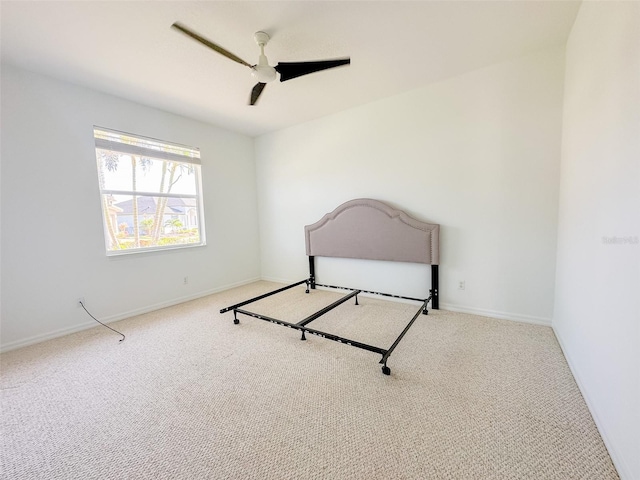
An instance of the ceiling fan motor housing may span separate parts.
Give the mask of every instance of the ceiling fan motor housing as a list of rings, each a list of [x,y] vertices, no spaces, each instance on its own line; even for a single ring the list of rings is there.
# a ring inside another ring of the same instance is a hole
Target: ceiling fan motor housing
[[[276,70],[272,67],[268,65],[262,65],[258,64],[252,68],[251,75],[255,78],[262,83],[268,83],[276,79]]]
[[[261,51],[258,61],[258,64],[252,67],[252,76],[262,83],[268,83],[276,79],[276,71],[273,67],[269,66],[268,60],[264,52],[264,48],[267,44],[270,38],[267,33],[261,31],[254,33],[254,39],[259,46]]]

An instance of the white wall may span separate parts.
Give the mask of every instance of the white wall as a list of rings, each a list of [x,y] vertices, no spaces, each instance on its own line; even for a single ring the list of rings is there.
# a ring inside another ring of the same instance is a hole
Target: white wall
[[[404,210],[416,218],[441,224],[441,307],[550,324],[553,308],[563,84],[563,48],[558,47],[483,69],[403,94],[261,137],[256,138],[256,160],[263,277],[285,281],[302,280],[307,274],[303,228],[345,201],[363,196],[378,199]],[[426,294],[428,270],[412,268],[407,272],[389,272],[390,266],[358,261],[327,262],[318,266],[318,280],[413,295]],[[458,280],[466,280],[466,290],[457,290]],[[337,273],[337,262],[345,266]]]
[[[559,221],[557,284],[553,326],[582,391],[622,478],[640,480],[640,245],[638,241],[640,234],[640,4],[636,2],[583,2],[567,44]],[[618,243],[610,243],[615,236]]]
[[[253,143],[251,138],[127,101],[21,70],[8,65],[2,65],[2,200],[2,280],[2,347],[8,349],[95,324],[75,303],[83,295],[89,309],[99,318],[112,320],[195,297],[236,284],[259,278],[258,228]],[[93,125],[101,126],[198,147],[201,151],[207,246],[176,251],[129,255],[107,258],[105,253],[93,138]],[[189,276],[189,285],[182,285],[183,276]]]

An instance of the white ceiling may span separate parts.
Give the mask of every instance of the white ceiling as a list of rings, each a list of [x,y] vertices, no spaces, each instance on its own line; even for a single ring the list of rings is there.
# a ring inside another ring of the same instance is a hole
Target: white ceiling
[[[0,5],[2,61],[121,97],[254,136],[276,130],[417,88],[446,78],[548,47],[565,43],[579,7],[579,2],[550,1],[254,1],[58,1],[32,2],[3,0]],[[247,106],[250,90],[256,82],[247,67],[237,64],[170,28],[177,20],[252,64],[256,63],[259,51],[252,34],[261,29],[272,36],[265,52],[272,66],[280,61],[304,61],[350,56],[352,65],[308,75],[282,83],[274,81],[266,87],[257,106]]]

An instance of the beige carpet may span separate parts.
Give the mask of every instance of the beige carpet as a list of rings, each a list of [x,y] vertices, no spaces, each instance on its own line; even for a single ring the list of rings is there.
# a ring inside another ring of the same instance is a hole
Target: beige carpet
[[[2,443],[0,447],[1,478],[18,479],[599,479],[619,478],[550,328],[442,311],[420,316],[388,361],[392,376],[382,375],[378,355],[309,335],[307,342],[299,341],[300,332],[242,315],[240,325],[234,325],[232,312],[221,316],[218,309],[280,286],[260,282],[113,324],[127,335],[126,342],[102,326],[2,355]],[[350,301],[310,325],[387,348],[418,307],[363,297],[357,307]],[[303,286],[245,308],[295,321],[331,302],[342,294],[317,290],[305,296]]]

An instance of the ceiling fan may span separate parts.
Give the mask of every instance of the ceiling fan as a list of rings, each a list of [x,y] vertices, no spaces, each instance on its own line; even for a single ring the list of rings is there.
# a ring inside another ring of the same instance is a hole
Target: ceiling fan
[[[260,48],[260,53],[257,64],[252,65],[220,46],[203,37],[177,22],[172,27],[228,58],[251,69],[251,75],[259,81],[251,90],[249,105],[255,105],[267,83],[276,79],[276,72],[280,74],[280,81],[282,82],[308,74],[332,68],[350,64],[350,58],[343,58],[319,61],[295,62],[280,62],[274,67],[270,66],[263,50],[270,38],[267,33],[261,31],[254,33],[254,39]]]

